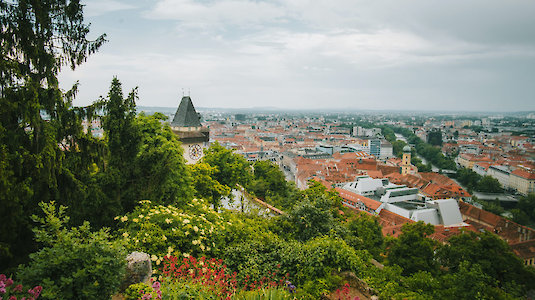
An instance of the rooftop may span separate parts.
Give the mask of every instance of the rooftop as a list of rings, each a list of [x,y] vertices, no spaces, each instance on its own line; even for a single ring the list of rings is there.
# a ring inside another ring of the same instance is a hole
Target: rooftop
[[[193,105],[191,98],[188,96],[184,96],[182,99],[180,104],[171,123],[171,126],[176,127],[201,127],[200,118]]]

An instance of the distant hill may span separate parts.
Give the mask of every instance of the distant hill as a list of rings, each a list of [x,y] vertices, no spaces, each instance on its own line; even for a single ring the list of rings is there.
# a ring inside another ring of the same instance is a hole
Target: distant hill
[[[524,117],[535,112],[535,111],[498,112],[487,112],[483,111],[479,112],[471,111],[429,111],[423,110],[419,111],[397,110],[373,110],[353,109],[349,108],[345,109],[288,109],[273,107],[258,107],[244,108],[200,107],[196,107],[196,111],[202,112],[240,113],[356,113],[379,114],[390,113],[404,115],[406,114],[411,115],[456,115],[465,116],[469,115],[476,116],[500,115],[507,116]],[[138,106],[137,109],[139,112],[143,111],[149,113],[159,112],[167,115],[174,114],[176,111],[177,107]]]

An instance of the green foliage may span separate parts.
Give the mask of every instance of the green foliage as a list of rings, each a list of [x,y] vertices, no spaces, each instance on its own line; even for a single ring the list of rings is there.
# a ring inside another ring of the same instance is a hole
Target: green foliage
[[[299,287],[309,281],[324,280],[331,277],[331,271],[347,271],[358,272],[365,267],[365,262],[371,258],[365,251],[356,251],[339,238],[327,237],[316,238],[305,243],[294,241],[286,241],[277,237],[269,236],[259,241],[253,240],[246,244],[237,244],[232,247],[228,247],[224,255],[227,266],[241,274],[248,274],[252,280],[259,280],[262,275],[280,268],[280,272],[289,273],[291,281]]]
[[[443,169],[456,170],[457,168],[455,162],[450,158],[444,156],[441,152],[440,147],[433,146],[432,144],[424,142],[409,129],[405,128],[397,127],[383,126],[382,129],[383,133],[387,132],[389,134],[387,138],[393,145],[393,151],[395,155],[399,156],[401,153],[399,148],[401,143],[394,144],[396,140],[395,136],[389,132],[401,133],[407,140],[411,144],[415,145],[416,152],[438,168]],[[432,142],[438,146],[442,144],[441,138],[441,134],[440,132],[435,133],[429,132],[432,137]],[[418,160],[411,163],[417,166],[419,170],[430,171],[430,167],[423,165],[419,166]],[[414,152],[411,158],[415,158]],[[440,141],[438,137],[439,133],[440,133]]]
[[[188,281],[176,281],[163,278],[161,287],[162,295],[162,300],[180,300],[197,299],[201,300],[214,299],[224,299],[223,296],[213,291],[205,285]],[[240,291],[232,295],[230,299],[242,300],[269,299],[277,300],[282,299],[294,299],[289,292],[281,288],[264,288],[264,289],[245,291]]]
[[[432,298],[431,295],[437,290],[441,289],[441,283],[437,277],[430,273],[426,271],[419,271],[403,279],[403,284],[410,290],[415,292],[420,295],[425,296]]]
[[[68,65],[73,69],[84,61],[105,42],[104,35],[97,37],[95,41],[88,40],[89,25],[84,23],[82,15],[83,6],[77,1],[39,1],[21,0],[19,1],[1,1],[0,6],[0,37],[2,45],[0,49],[0,164],[0,214],[2,218],[0,225],[0,271],[13,267],[27,259],[27,254],[35,249],[27,216],[38,212],[38,202],[55,199],[60,189],[61,174],[69,171],[62,166],[64,155],[57,144],[73,147],[75,136],[80,132],[79,113],[71,108],[72,95],[76,93],[76,85],[65,96],[59,88],[57,77],[62,67]],[[41,116],[41,112],[46,113],[51,120],[45,121]]]
[[[476,189],[477,191],[491,193],[499,193],[503,192],[503,188],[498,180],[492,177],[487,175],[482,177],[477,184]]]
[[[283,197],[288,196],[288,184],[283,174],[278,167],[269,161],[256,161],[253,166],[254,170],[253,179],[250,184],[248,190],[252,192],[257,196],[261,198],[265,198],[268,196],[277,195]]]
[[[518,209],[513,209],[509,211],[513,214],[513,216],[512,220],[517,223],[523,225],[530,225],[532,221],[531,221],[529,216],[525,211]]]
[[[437,256],[442,265],[447,268],[453,273],[459,272],[464,261],[466,262],[479,270],[489,277],[489,284],[493,286],[503,288],[508,287],[515,291],[514,286],[519,285],[524,289],[533,285],[535,281],[535,272],[524,266],[522,262],[511,250],[507,243],[494,234],[488,232],[482,233],[476,233],[471,232],[451,237],[448,241],[449,243],[438,249]],[[465,271],[469,270],[465,267]]]
[[[161,288],[163,300],[182,300],[197,299],[202,300],[215,299],[219,299],[215,293],[206,288],[201,284],[194,284],[187,282],[174,281],[170,281],[163,280]]]
[[[327,191],[323,185],[317,182],[310,182],[310,187],[303,191],[301,201],[294,205],[287,215],[280,217],[279,222],[280,230],[291,237],[300,241],[306,241],[319,236],[330,234],[331,231],[338,232],[344,229],[340,225],[338,212],[341,207],[341,199],[336,191]]]
[[[403,274],[407,275],[415,273],[419,271],[425,271],[433,273],[437,272],[438,266],[434,259],[434,253],[437,243],[433,240],[427,237],[434,232],[434,227],[430,224],[426,224],[421,221],[414,223],[407,223],[402,226],[402,233],[399,238],[393,241],[388,250],[388,256],[387,256],[389,264],[396,264],[403,268]]]
[[[500,193],[504,191],[501,185],[498,180],[490,176],[482,176],[471,170],[466,168],[462,168],[457,171],[456,179],[464,186],[470,191],[474,190],[482,192],[493,193]]]
[[[432,171],[432,167],[430,165],[426,164],[423,163],[422,160],[415,155],[415,151],[413,150],[412,149],[413,154],[411,157],[411,164],[415,165],[418,169],[419,172],[428,172]]]
[[[251,291],[247,291],[239,292],[230,299],[243,300],[276,300],[289,299],[293,299],[292,295],[284,289],[280,288],[270,288],[268,289],[264,289]]]
[[[382,133],[386,140],[393,144],[397,141],[396,140],[394,129],[393,131],[392,128],[386,126],[382,126],[384,127],[381,127]],[[396,156],[398,156],[397,153]]]
[[[247,243],[235,244],[226,247],[223,255],[225,263],[229,269],[238,273],[238,280],[243,281],[248,277],[251,282],[256,281],[260,281],[267,272],[275,272],[279,275],[289,271],[288,267],[292,267],[286,265],[291,258],[286,256],[293,249],[293,253],[301,250],[298,243],[288,243],[276,236],[261,236],[257,238],[252,237]],[[300,248],[291,249],[289,245]]]
[[[215,207],[219,207],[221,198],[226,197],[230,195],[231,191],[230,187],[223,185],[213,178],[213,174],[217,172],[217,167],[213,166],[203,162],[199,162],[188,166],[191,173],[194,189],[195,187],[195,196],[199,198],[205,199]]]
[[[208,148],[202,161],[213,167],[217,167],[213,175],[214,179],[223,185],[233,188],[237,187],[238,184],[243,186],[247,185],[251,178],[250,165],[241,155],[234,154],[231,150],[227,149],[215,142]]]
[[[117,78],[113,78],[108,97],[97,102],[89,109],[93,111],[86,114],[88,123],[95,117],[95,110],[100,109],[105,113],[101,119],[106,138],[105,140],[93,138],[89,127],[87,134],[75,134],[76,140],[71,151],[65,151],[66,160],[64,164],[67,170],[62,173],[60,179],[60,193],[59,202],[70,207],[73,223],[77,225],[86,220],[99,227],[110,225],[114,216],[121,213],[128,204],[123,192],[133,185],[127,180],[132,177],[132,164],[139,150],[141,139],[139,128],[134,126],[135,110],[135,101],[138,97],[135,88],[127,98],[123,99],[121,84]],[[78,124],[82,121],[78,119]]]
[[[413,298],[430,299],[507,299],[512,297],[506,295],[504,292],[492,286],[492,278],[483,272],[478,264],[471,265],[468,261],[463,261],[458,272],[454,273],[448,273],[439,276],[435,276],[427,272],[418,272],[408,277],[402,279],[403,285],[413,292],[418,294]]]
[[[302,201],[293,208],[285,218],[289,228],[289,232],[293,238],[302,241],[306,241],[316,237],[328,234],[335,225],[335,221],[329,208],[326,209],[320,205],[307,201]]]
[[[346,225],[348,229],[348,236],[346,239],[347,243],[356,249],[361,249],[366,250],[372,254],[375,259],[381,260],[381,254],[384,250],[384,241],[381,228],[377,217],[371,216],[363,212],[361,212],[358,216],[351,218]]]
[[[135,88],[124,100],[119,80],[114,78],[107,98],[100,101],[103,106],[105,114],[102,119],[106,140],[98,140],[88,135],[78,140],[79,151],[67,151],[65,164],[68,169],[61,176],[60,202],[69,206],[75,224],[80,224],[84,220],[89,220],[96,226],[109,226],[113,224],[113,217],[132,210],[139,200],[147,199],[164,204],[182,204],[193,197],[190,172],[186,167],[179,142],[168,126],[161,123],[166,117],[158,113],[152,116],[135,115],[135,101],[137,97]]]
[[[504,292],[498,289],[493,287],[493,279],[488,274],[484,273],[478,264],[471,264],[466,261],[462,261],[459,266],[458,272],[447,274],[440,278],[443,285],[441,289],[435,290],[433,298],[442,299],[506,299],[511,297],[505,297]]]
[[[517,208],[521,211],[525,213],[529,217],[530,221],[529,221],[532,225],[535,224],[535,194],[533,193],[532,193],[527,196],[521,197],[518,203]]]
[[[428,133],[428,138],[427,136],[428,141],[427,141],[430,145],[437,146],[442,146],[442,133],[440,129],[436,130],[433,130]]]
[[[147,294],[151,295],[151,299],[156,299],[156,294],[153,287],[145,283],[138,283],[130,285],[123,294],[125,298],[125,300],[134,300],[141,299],[142,295],[147,295]]]
[[[197,256],[208,255],[213,252],[216,244],[216,233],[233,223],[227,223],[217,212],[210,208],[206,202],[200,199],[194,199],[183,209],[172,206],[154,205],[149,201],[145,200],[131,213],[121,217],[116,217],[119,221],[120,232],[128,242],[128,249],[142,251],[151,255],[153,260],[158,266],[165,255],[186,256],[192,255]]]
[[[141,140],[140,133],[140,129],[134,125],[134,121],[136,114],[136,106],[135,102],[138,98],[137,93],[137,88],[132,90],[127,98],[123,98],[123,94],[121,84],[115,76],[112,80],[107,99],[103,100],[104,104],[105,114],[102,119],[102,128],[104,129],[110,155],[109,163],[111,167],[118,168],[124,172],[128,166],[136,156],[139,150]]]
[[[397,157],[402,157],[403,149],[407,144],[407,143],[401,140],[395,140],[392,142],[393,150],[393,154]]]
[[[373,267],[364,269],[362,273],[359,276],[377,291],[382,298],[389,299],[398,298],[402,298],[410,293],[408,289],[400,284],[404,278],[401,274],[402,272],[401,266],[396,265],[391,266],[386,266],[382,269],[375,268]],[[417,295],[415,292],[411,296]]]
[[[283,173],[279,168],[279,167],[270,161],[256,161],[253,166],[254,171],[252,179],[246,187],[247,191],[262,199],[266,202],[284,211],[287,211],[293,207],[296,203],[300,201],[301,195],[299,190],[295,186],[294,182],[287,182]]]
[[[499,203],[499,201],[494,202],[492,201],[488,201],[478,200],[479,203],[482,203],[484,211],[485,210],[491,212],[497,215],[500,215],[504,213],[506,211],[505,210]]]
[[[220,214],[227,223],[218,232],[218,239],[222,245],[215,248],[216,257],[225,257],[226,250],[229,248],[246,244],[251,243],[251,241],[264,242],[278,235],[275,234],[270,227],[274,227],[271,221],[259,216],[255,214],[248,214],[229,212],[224,212]]]
[[[180,143],[175,135],[170,129],[168,125],[162,123],[162,119],[163,115],[157,114],[150,116],[140,114],[135,120],[134,125],[140,129],[142,137],[142,143],[140,149],[133,163],[133,177],[127,182],[131,185],[125,196],[128,204],[125,207],[126,211],[130,211],[137,202],[143,199],[149,199],[157,203],[164,204],[178,204],[182,205],[193,198],[194,191],[192,187],[192,182],[191,175],[185,164]]]
[[[40,227],[34,229],[36,240],[44,246],[39,251],[30,255],[31,260],[29,264],[20,268],[18,278],[26,284],[43,286],[42,299],[97,299],[108,298],[117,291],[124,276],[126,264],[124,246],[120,240],[111,240],[109,232],[105,229],[91,233],[89,223],[85,222],[82,226],[70,229],[64,228],[69,219],[65,215],[65,207],[61,206],[56,210],[55,202],[40,204],[45,215],[44,217],[33,216],[33,220],[40,223]]]
[[[303,256],[298,259],[300,263],[296,266],[297,270],[290,274],[295,274],[296,282],[302,282],[317,278],[327,277],[333,271],[340,272],[347,271],[351,271],[358,274],[361,270],[365,268],[365,262],[371,258],[366,251],[358,251],[349,246],[341,238],[325,237],[317,238],[306,243],[303,250]]]
[[[481,180],[481,176],[475,172],[469,169],[463,168],[462,168],[457,171],[457,175],[456,179],[465,187],[467,188],[469,192],[476,189],[478,184],[479,180]]]
[[[341,285],[342,278],[339,276],[329,274],[325,277],[307,281],[303,284],[302,288],[297,291],[296,298],[301,299],[321,299],[323,296],[328,294],[335,289]]]

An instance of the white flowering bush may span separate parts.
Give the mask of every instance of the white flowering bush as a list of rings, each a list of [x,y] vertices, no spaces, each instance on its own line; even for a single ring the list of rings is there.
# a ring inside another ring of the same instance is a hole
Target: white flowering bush
[[[170,255],[186,257],[193,256],[211,256],[218,242],[218,233],[230,224],[221,217],[219,213],[210,208],[206,201],[199,199],[193,199],[184,209],[171,206],[155,205],[147,200],[141,201],[139,206],[129,215],[115,217],[119,224],[119,232],[127,242],[129,250],[142,251],[151,255],[152,259],[158,267],[165,256]]]

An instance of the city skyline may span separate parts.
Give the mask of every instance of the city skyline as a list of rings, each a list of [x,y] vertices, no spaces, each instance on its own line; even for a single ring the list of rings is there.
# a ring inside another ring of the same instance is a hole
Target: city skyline
[[[74,72],[64,69],[60,77],[62,89],[68,89],[76,80],[80,81],[79,93],[74,105],[86,105],[106,94],[113,76],[120,78],[125,93],[138,85],[140,98],[137,105],[147,106],[176,107],[184,91],[192,96],[196,106],[210,108],[234,108],[273,107],[278,109],[353,110],[486,111],[490,112],[535,110],[535,88],[530,81],[535,73],[535,8],[529,1],[502,2],[474,1],[467,3],[456,1],[445,3],[379,1],[371,3],[341,0],[321,3],[302,0],[282,1],[256,1],[234,0],[211,1],[171,0],[103,1],[86,1],[86,20],[92,23],[91,31],[93,36],[106,32],[109,41]]]

